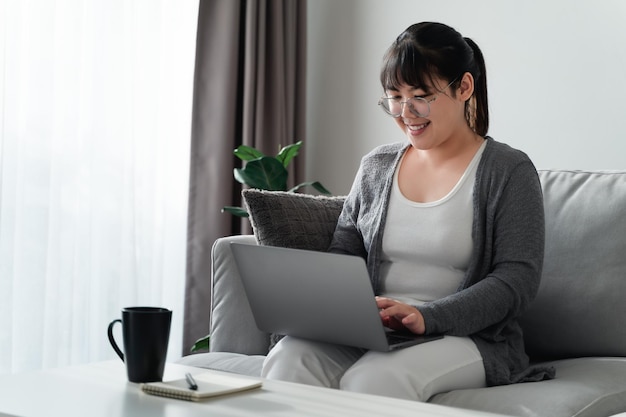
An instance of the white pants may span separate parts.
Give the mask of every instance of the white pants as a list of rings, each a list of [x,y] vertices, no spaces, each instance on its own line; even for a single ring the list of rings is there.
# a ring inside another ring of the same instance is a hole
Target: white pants
[[[265,360],[262,372],[263,377],[345,390],[420,401],[426,401],[435,394],[457,389],[486,387],[486,382],[482,357],[471,338],[446,336],[442,339],[390,352],[379,352],[285,337],[272,349]]]

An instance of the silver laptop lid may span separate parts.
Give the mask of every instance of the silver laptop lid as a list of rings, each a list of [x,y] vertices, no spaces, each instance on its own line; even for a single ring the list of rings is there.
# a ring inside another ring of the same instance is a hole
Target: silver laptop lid
[[[384,328],[379,315],[365,262],[361,257],[277,247],[231,243],[231,247],[258,328],[263,331],[332,343],[383,351],[389,350]]]

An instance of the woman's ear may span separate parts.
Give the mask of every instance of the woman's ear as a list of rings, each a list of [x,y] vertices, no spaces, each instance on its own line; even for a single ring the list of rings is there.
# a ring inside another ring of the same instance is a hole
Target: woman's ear
[[[458,98],[464,101],[469,100],[472,96],[474,92],[474,80],[472,75],[468,72],[465,72],[461,78],[458,90]]]

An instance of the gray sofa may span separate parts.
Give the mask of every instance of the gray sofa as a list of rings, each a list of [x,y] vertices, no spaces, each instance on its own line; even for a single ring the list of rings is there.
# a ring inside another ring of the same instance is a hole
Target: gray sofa
[[[539,174],[543,186],[546,216],[546,244],[544,270],[539,293],[530,308],[522,318],[527,344],[527,350],[533,361],[549,363],[556,368],[556,380],[448,392],[434,396],[430,402],[449,406],[493,412],[508,415],[558,417],[562,416],[593,417],[609,416],[626,411],[626,258],[626,172],[595,172],[540,170]],[[258,376],[270,343],[270,336],[257,330],[230,251],[229,242],[236,241],[251,243],[271,244],[262,235],[262,224],[252,216],[256,238],[251,235],[225,237],[215,241],[212,253],[212,314],[210,318],[211,352],[192,355],[182,358],[180,362],[190,365]],[[310,223],[312,219],[301,214],[301,209],[284,205],[280,207],[268,206],[267,210],[285,210],[286,216],[298,211],[296,226]],[[332,212],[324,211],[327,234],[336,213],[336,201],[330,201],[335,207]],[[309,204],[305,198],[300,197],[303,204]],[[283,230],[283,234],[291,234],[292,230]],[[305,230],[297,233],[312,233]]]

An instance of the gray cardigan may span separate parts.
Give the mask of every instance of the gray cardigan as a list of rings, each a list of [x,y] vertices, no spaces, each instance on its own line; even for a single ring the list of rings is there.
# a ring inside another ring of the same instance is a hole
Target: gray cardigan
[[[474,245],[472,258],[463,281],[456,293],[418,307],[425,320],[426,332],[460,336],[471,336],[482,355],[489,386],[553,378],[553,369],[529,368],[529,360],[524,349],[523,335],[518,319],[538,291],[544,255],[544,217],[542,191],[535,167],[526,154],[487,137],[487,142],[477,170],[473,201],[474,211],[472,235]],[[397,143],[379,146],[363,158],[351,190],[344,204],[329,251],[361,256],[366,260],[375,293],[380,293],[379,277],[382,241],[394,171],[409,143]]]

